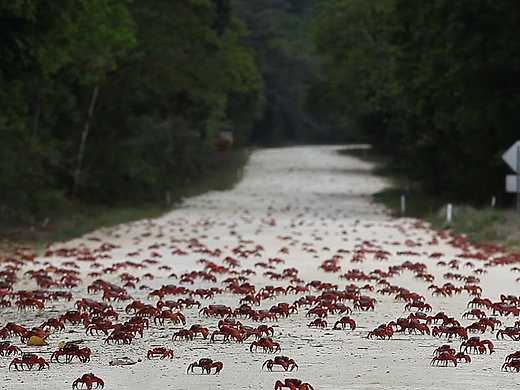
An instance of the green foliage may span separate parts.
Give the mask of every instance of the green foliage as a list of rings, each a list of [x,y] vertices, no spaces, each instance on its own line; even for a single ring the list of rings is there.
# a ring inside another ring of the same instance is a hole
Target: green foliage
[[[40,219],[73,196],[82,202],[113,204],[163,200],[165,194],[209,172],[219,157],[214,148],[215,138],[220,130],[234,129],[237,142],[246,142],[262,109],[264,85],[253,49],[245,44],[247,29],[234,14],[229,0],[192,0],[180,1],[158,0],[152,2],[121,0],[58,0],[50,2],[13,0],[0,2],[0,100],[0,219],[19,220],[22,215]]]
[[[511,0],[465,0],[454,2],[446,0],[423,2],[408,0],[322,0],[315,32],[316,46],[323,59],[324,72],[327,76],[315,89],[325,92],[328,104],[321,109],[332,108],[340,124],[394,157],[403,172],[421,183],[430,192],[473,201],[488,201],[491,195],[502,192],[505,169],[499,158],[502,151],[518,137],[520,114],[516,108],[520,102],[519,83],[520,43],[509,38],[520,31],[520,4]]]
[[[243,19],[250,31],[247,41],[256,51],[261,73],[265,84],[265,102],[261,118],[254,127],[252,135],[252,142],[271,145],[286,142],[305,142],[316,140],[323,129],[316,122],[316,118],[311,114],[306,105],[308,88],[314,81],[318,75],[317,61],[313,52],[313,44],[310,27],[315,15],[313,0],[258,0],[254,1],[244,0],[232,0],[238,14]]]

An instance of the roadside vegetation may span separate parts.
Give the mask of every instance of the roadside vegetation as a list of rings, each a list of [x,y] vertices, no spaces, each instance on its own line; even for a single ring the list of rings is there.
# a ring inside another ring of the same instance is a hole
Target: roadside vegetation
[[[176,207],[183,198],[199,195],[209,191],[222,191],[230,189],[241,179],[243,168],[249,157],[250,151],[244,148],[221,155],[201,176],[191,180],[186,180],[183,185],[168,193],[161,202],[133,203],[121,203],[114,207],[103,205],[84,204],[78,201],[71,200],[61,205],[59,212],[53,212],[37,223],[20,223],[14,226],[8,223],[0,223],[0,252],[7,252],[14,247],[27,246],[38,250],[43,248],[48,243],[72,239],[102,227],[108,227],[137,220],[156,218]]]
[[[501,159],[502,153],[519,138],[520,122],[520,66],[520,41],[509,38],[520,33],[520,2],[513,0],[435,0],[427,1],[405,0],[322,0],[320,4],[315,30],[316,45],[324,70],[316,88],[321,91],[321,108],[362,141],[369,143],[391,163],[393,169],[421,186],[426,193],[455,202],[461,202],[481,206],[489,204],[491,197],[496,195],[498,204],[506,206],[512,197],[504,193],[505,175],[511,171]]]
[[[344,155],[351,155],[374,164],[374,174],[387,178],[392,186],[377,193],[372,197],[375,201],[384,205],[397,217],[403,217],[420,218],[430,223],[433,228],[440,229],[450,229],[455,232],[467,235],[473,242],[483,242],[503,245],[513,250],[520,250],[520,214],[510,207],[491,207],[491,198],[489,206],[476,207],[461,203],[453,203],[453,221],[448,225],[446,218],[446,205],[454,202],[450,197],[434,195],[422,189],[420,183],[413,182],[405,176],[399,170],[394,168],[390,160],[374,150],[365,150],[359,151],[346,149],[339,152]],[[401,208],[401,195],[406,196],[406,212],[402,215]]]
[[[182,197],[218,188],[228,188],[245,162],[248,148],[257,145],[271,145],[326,140],[324,130],[306,110],[307,88],[317,73],[312,48],[311,24],[315,14],[315,0],[188,0],[184,1],[58,0],[49,3],[36,0],[13,0],[0,5],[0,101],[0,236],[12,240],[56,240],[74,237],[97,227],[160,214]],[[233,149],[222,153],[219,146],[221,132],[233,132]]]

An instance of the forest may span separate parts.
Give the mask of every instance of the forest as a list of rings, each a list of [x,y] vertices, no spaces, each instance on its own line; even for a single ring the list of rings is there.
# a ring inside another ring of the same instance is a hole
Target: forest
[[[510,0],[434,0],[423,2],[408,0],[188,0],[177,1],[83,0],[12,0],[0,2],[0,189],[0,220],[11,221],[39,219],[72,200],[87,204],[113,205],[163,201],[165,194],[209,173],[221,157],[214,144],[220,131],[233,131],[236,148],[253,145],[268,146],[304,143],[370,142],[379,153],[389,156],[394,167],[430,192],[476,203],[503,192],[505,168],[499,156],[519,136],[520,46],[515,34],[520,30],[520,3]]]
[[[511,198],[504,195],[504,177],[509,170],[501,159],[502,153],[520,137],[520,41],[515,38],[520,31],[520,2],[512,0],[437,0],[425,1],[403,0],[322,0],[316,24],[315,38],[322,65],[322,78],[315,87],[322,99],[322,107],[337,120],[341,127],[357,133],[359,137],[371,143],[377,150],[390,158],[397,171],[417,182],[429,192],[455,200],[477,203],[486,202],[495,194],[506,201]]]
[[[113,205],[163,201],[166,193],[210,173],[220,157],[214,147],[218,132],[233,130],[236,147],[253,144],[270,145],[311,139],[310,132],[322,131],[304,111],[306,85],[312,74],[310,20],[311,1],[248,0],[156,0],[152,2],[121,0],[58,0],[50,2],[35,0],[1,1],[0,82],[0,220],[41,219],[71,200],[87,204]]]

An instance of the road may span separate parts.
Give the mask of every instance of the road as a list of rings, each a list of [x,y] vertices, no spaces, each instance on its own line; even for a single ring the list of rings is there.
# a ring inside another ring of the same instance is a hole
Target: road
[[[302,286],[311,281],[335,284],[341,290],[352,284],[363,288],[361,294],[376,299],[375,311],[355,311],[349,316],[357,322],[356,330],[331,330],[342,314],[328,314],[326,330],[306,326],[316,318],[305,316],[309,307],[300,307],[298,313],[266,324],[274,328],[274,340],[281,344],[281,354],[294,358],[300,369],[291,373],[262,371],[262,362],[276,355],[248,351],[252,338],[243,343],[211,343],[206,340],[172,341],[171,336],[183,326],[171,324],[153,325],[129,345],[104,344],[104,336],[86,335],[83,325],[66,325],[66,331],[51,334],[47,347],[22,347],[25,352],[34,352],[48,359],[60,341],[82,340],[93,351],[90,363],[52,364],[48,370],[23,372],[7,371],[10,358],[0,357],[0,388],[5,389],[70,389],[73,380],[90,371],[104,379],[107,389],[127,390],[147,389],[206,390],[274,389],[275,381],[293,377],[309,383],[317,390],[364,389],[507,389],[520,385],[520,374],[500,372],[505,355],[517,350],[517,343],[507,340],[497,341],[492,331],[479,336],[494,341],[496,352],[491,355],[472,355],[472,363],[447,368],[430,366],[433,350],[448,341],[434,336],[397,333],[389,340],[366,339],[367,333],[379,325],[411,314],[404,310],[405,303],[377,292],[385,287],[381,281],[421,294],[433,308],[432,314],[442,311],[468,325],[475,321],[461,318],[471,297],[467,292],[450,296],[433,296],[429,286],[450,283],[459,288],[464,285],[463,277],[480,277],[484,296],[497,300],[500,293],[519,294],[515,275],[506,267],[485,267],[475,254],[484,253],[486,260],[503,255],[467,245],[463,240],[455,242],[451,236],[433,231],[419,221],[408,219],[393,219],[386,210],[372,202],[370,195],[388,186],[384,180],[372,175],[370,164],[337,153],[340,148],[323,146],[268,149],[254,152],[239,184],[230,191],[209,193],[185,200],[180,207],[156,220],[146,220],[97,231],[71,242],[53,244],[47,256],[21,268],[15,290],[37,288],[25,271],[44,269],[55,281],[61,278],[56,269],[72,269],[77,264],[81,282],[72,290],[73,301],[47,302],[45,310],[20,312],[13,308],[0,309],[0,326],[11,320],[31,328],[72,308],[74,300],[85,297],[101,301],[101,293],[88,295],[85,287],[100,278],[120,286],[125,273],[137,277],[136,288],[127,289],[132,298],[155,305],[157,299],[148,297],[149,292],[168,284],[194,289],[224,287],[223,280],[241,276],[259,290],[266,286],[289,286],[290,278],[280,279],[283,273],[301,281]],[[224,370],[217,376],[186,375],[187,364],[204,357],[224,362]],[[312,288],[306,293],[281,295],[263,301],[255,310],[267,309],[280,302],[292,303],[303,296],[322,294]],[[242,296],[227,291],[210,299],[195,298],[205,307],[210,304],[224,304],[236,308]],[[200,324],[216,331],[218,319],[200,316],[197,308],[185,308],[187,325]],[[175,350],[173,360],[146,360],[146,351],[153,346],[166,346]],[[202,280],[196,273],[179,280],[186,273],[203,270],[209,261],[215,266],[217,282]],[[134,365],[111,367],[108,363],[117,357],[128,357],[138,362]],[[123,309],[131,301],[110,303],[120,314],[119,323],[129,318]],[[340,272],[325,272],[319,265],[334,258]],[[338,277],[356,268],[363,280],[349,280]],[[231,269],[223,260],[228,256],[239,261],[239,266]],[[391,266],[398,266],[399,273],[385,276]],[[274,257],[285,263],[271,262],[273,269],[264,268]],[[512,325],[515,318],[503,317],[504,325]],[[254,322],[241,317],[242,324],[257,326]],[[417,263],[424,263],[427,267],[418,273]],[[460,341],[451,339],[450,344],[458,349]],[[147,264],[145,269],[134,268],[132,264]],[[181,296],[166,296],[163,300],[177,300]],[[445,279],[448,272],[460,279]],[[480,267],[488,273],[475,274]]]

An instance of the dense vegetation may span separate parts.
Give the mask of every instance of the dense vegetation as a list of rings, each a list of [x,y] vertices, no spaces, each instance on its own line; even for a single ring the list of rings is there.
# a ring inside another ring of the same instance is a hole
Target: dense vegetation
[[[473,201],[486,200],[502,191],[505,169],[499,155],[519,134],[520,42],[513,38],[520,29],[520,4],[511,0],[434,0],[426,2],[407,0],[168,0],[142,1],[120,0],[13,0],[0,2],[0,221],[41,220],[67,204],[114,205],[164,202],[168,194],[210,175],[217,166],[227,162],[214,146],[219,132],[232,130],[238,146],[251,144],[274,145],[290,142],[330,142],[356,140],[371,142],[382,152],[393,157],[395,167],[431,192]]]
[[[315,33],[317,47],[323,63],[325,77],[317,82],[313,88],[321,97],[320,110],[338,118],[343,128],[356,131],[358,135],[392,157],[396,165],[402,172],[418,181],[430,192],[474,202],[489,201],[491,195],[503,193],[505,166],[500,158],[501,153],[520,136],[520,41],[514,38],[520,31],[520,3],[513,0],[438,0],[426,1],[404,0],[322,0]]]
[[[312,38],[308,27],[312,12],[312,1],[278,0],[182,0],[131,1],[127,0],[12,0],[0,2],[0,203],[0,221],[41,220],[67,203],[114,205],[164,200],[167,194],[209,173],[223,158],[215,148],[215,138],[220,131],[233,130],[236,144],[258,143],[269,144],[308,139],[319,129],[305,112],[306,87],[312,77]]]

